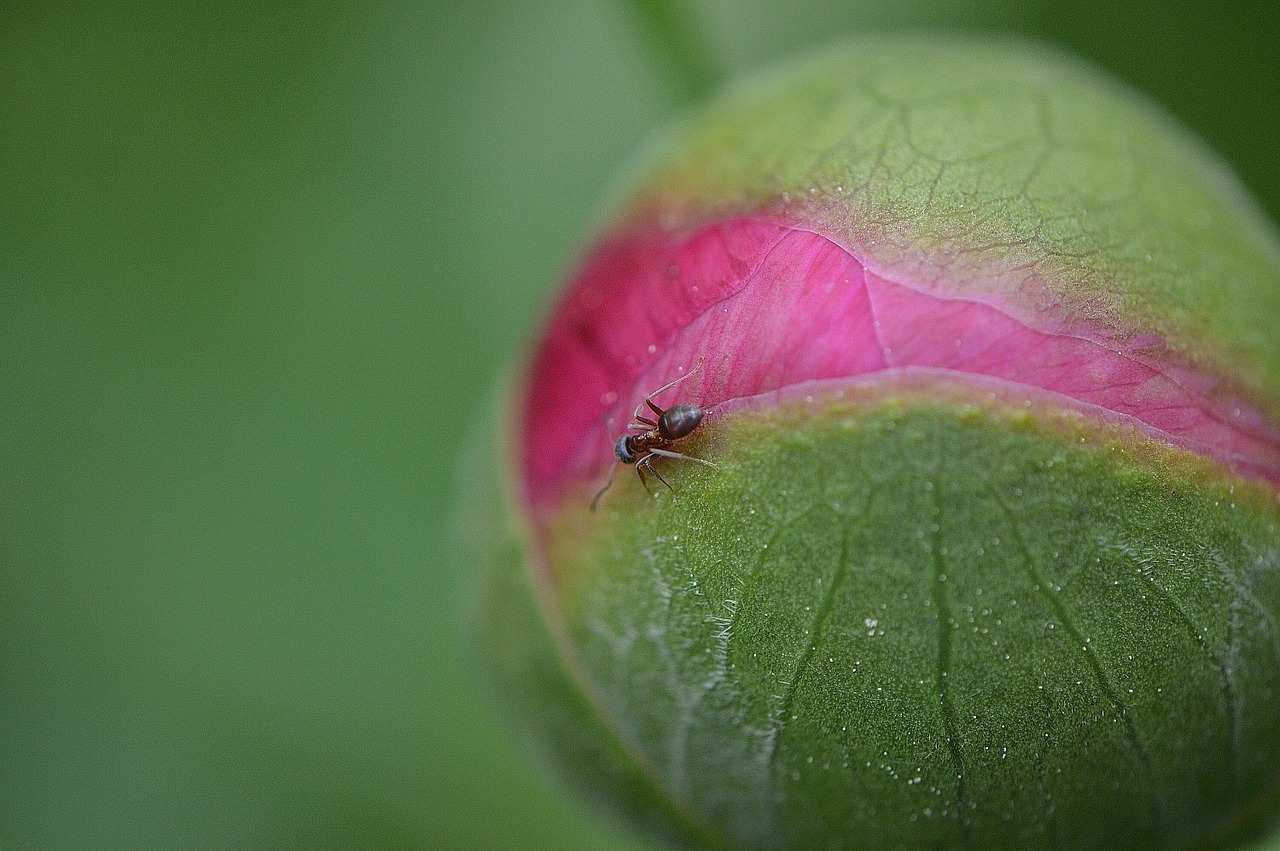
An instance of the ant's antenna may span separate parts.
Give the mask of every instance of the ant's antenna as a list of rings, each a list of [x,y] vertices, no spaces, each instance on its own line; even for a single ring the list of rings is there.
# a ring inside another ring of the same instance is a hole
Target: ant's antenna
[[[591,505],[591,512],[595,511],[600,500],[603,495],[611,486],[614,479],[614,475],[617,465],[616,463],[611,463],[607,480],[605,485],[597,493],[593,499]]]
[[[617,464],[611,461],[609,472],[606,483],[597,493],[592,501],[590,510],[594,512],[602,496],[612,485]],[[606,434],[609,435],[613,433],[613,418],[610,416],[606,418]]]

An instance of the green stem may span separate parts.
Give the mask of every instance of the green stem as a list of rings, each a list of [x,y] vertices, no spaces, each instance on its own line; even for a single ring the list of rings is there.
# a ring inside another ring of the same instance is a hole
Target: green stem
[[[680,0],[628,0],[643,29],[650,49],[662,64],[669,84],[682,105],[706,96],[719,81],[720,75],[707,44],[692,19],[687,3]]]

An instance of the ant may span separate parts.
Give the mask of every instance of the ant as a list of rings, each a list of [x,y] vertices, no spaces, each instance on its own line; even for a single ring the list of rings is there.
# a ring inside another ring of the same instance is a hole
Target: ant
[[[702,367],[703,360],[701,356],[692,370],[649,394],[633,413],[634,421],[627,426],[628,430],[642,432],[638,434],[623,433],[616,442],[614,448],[618,461],[626,465],[634,464],[643,486],[652,495],[645,474],[646,470],[658,478],[671,492],[674,500],[675,491],[653,465],[655,458],[664,457],[693,461],[717,469],[717,464],[670,450],[673,445],[693,432],[699,425],[707,411],[695,405],[687,404],[675,405],[664,410],[656,405],[652,399],[693,375]],[[591,502],[591,511],[595,510],[600,499],[612,484],[616,467],[611,466],[607,482]],[[642,413],[646,404],[657,417],[656,421]]]

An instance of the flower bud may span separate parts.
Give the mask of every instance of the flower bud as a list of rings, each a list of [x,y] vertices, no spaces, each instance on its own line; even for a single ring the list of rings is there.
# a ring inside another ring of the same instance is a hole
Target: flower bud
[[[521,372],[505,418],[505,482],[472,517],[485,579],[482,634],[486,661],[533,746],[585,795],[653,837],[681,846],[731,849],[1231,847],[1267,828],[1280,794],[1280,345],[1280,250],[1274,233],[1220,163],[1149,103],[1072,59],[1023,45],[913,39],[857,42],[788,69],[746,81],[662,138],[646,155],[639,180],[585,254]]]

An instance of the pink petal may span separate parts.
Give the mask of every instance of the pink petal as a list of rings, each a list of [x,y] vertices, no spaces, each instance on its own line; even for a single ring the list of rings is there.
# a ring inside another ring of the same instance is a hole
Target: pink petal
[[[1123,342],[1107,339],[1094,329],[1033,326],[1000,303],[955,297],[876,274],[844,247],[818,233],[762,218],[737,218],[707,225],[691,234],[671,234],[655,229],[623,232],[606,240],[589,258],[563,298],[536,353],[522,420],[525,496],[536,511],[552,507],[569,482],[599,475],[613,460],[612,445],[646,395],[706,359],[702,372],[656,401],[663,406],[688,402],[723,412],[742,399],[781,392],[806,382],[871,377],[921,370],[1058,394],[1074,404],[1135,420],[1145,431],[1213,457],[1246,475],[1280,485],[1280,434],[1256,411],[1221,389],[1223,382],[1173,363],[1160,340],[1149,335]]]

